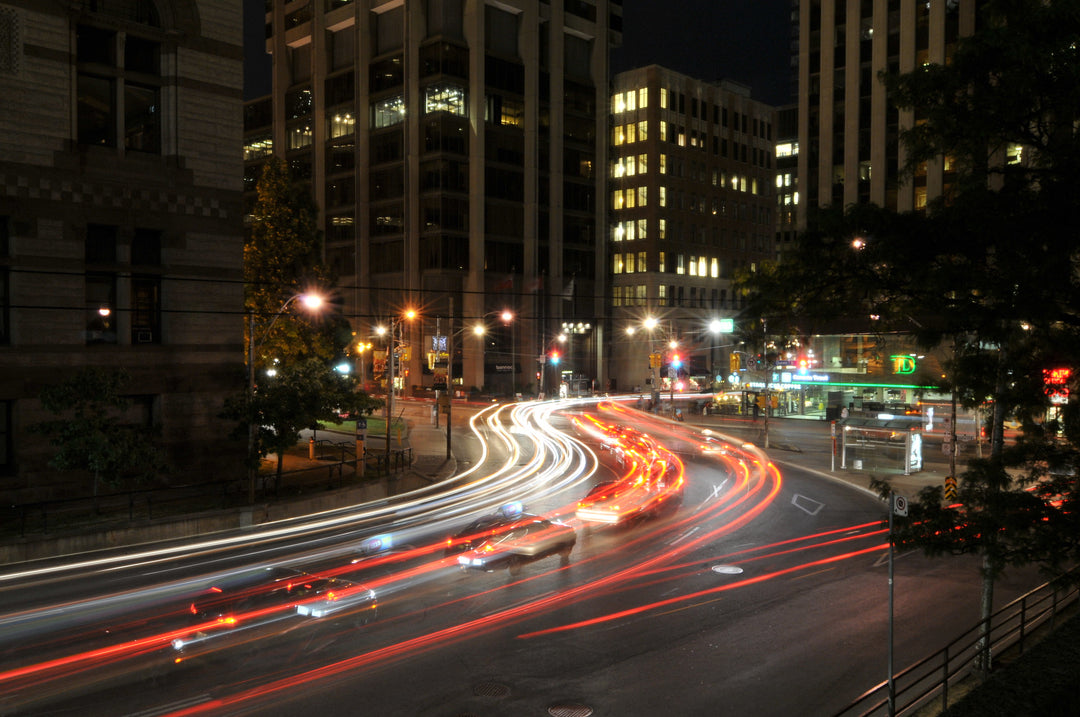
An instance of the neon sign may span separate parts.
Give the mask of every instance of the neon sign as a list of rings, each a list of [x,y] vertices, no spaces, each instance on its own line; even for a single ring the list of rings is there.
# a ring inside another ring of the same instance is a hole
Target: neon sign
[[[916,361],[914,356],[908,355],[893,355],[889,357],[892,362],[894,374],[913,374],[916,370]]]

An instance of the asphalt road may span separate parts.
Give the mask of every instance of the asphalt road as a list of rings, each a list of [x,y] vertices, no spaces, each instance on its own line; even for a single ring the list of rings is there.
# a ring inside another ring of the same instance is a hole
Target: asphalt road
[[[788,466],[755,479],[739,462],[704,454],[671,423],[646,424],[634,422],[684,457],[688,486],[679,506],[623,528],[578,526],[578,541],[568,566],[553,556],[527,566],[518,577],[505,572],[463,572],[436,553],[414,556],[398,568],[403,578],[380,586],[378,620],[361,626],[350,620],[286,621],[277,634],[239,644],[173,671],[165,653],[152,652],[109,671],[88,672],[86,678],[24,687],[52,693],[25,713],[64,715],[250,714],[293,715],[310,711],[424,716],[568,714],[625,715],[829,715],[886,675],[889,615],[883,506],[875,497],[813,471]],[[979,576],[971,559],[930,560],[909,553],[896,557],[896,665],[904,665],[940,647],[945,637],[968,628],[978,617]],[[527,505],[534,512],[564,511],[583,495],[584,485],[574,482]],[[999,584],[999,603],[1039,583],[1037,576],[1022,573]],[[156,632],[179,625],[180,615],[147,607],[144,617]],[[610,452],[599,452],[602,460],[590,482],[619,473]],[[0,706],[27,703],[4,691],[0,672]],[[351,577],[366,582],[386,578],[362,573]],[[532,454],[527,450],[511,462],[525,465]],[[506,460],[505,449],[495,449],[492,460]],[[140,583],[154,580],[143,568]]]

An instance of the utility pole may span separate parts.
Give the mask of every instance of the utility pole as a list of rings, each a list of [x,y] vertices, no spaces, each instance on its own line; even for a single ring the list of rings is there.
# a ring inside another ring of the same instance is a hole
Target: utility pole
[[[448,332],[447,336],[448,360],[446,377],[447,385],[446,420],[446,452],[445,457],[448,461],[451,457],[451,410],[453,394],[452,383],[453,341],[453,297],[449,296],[449,303]]]

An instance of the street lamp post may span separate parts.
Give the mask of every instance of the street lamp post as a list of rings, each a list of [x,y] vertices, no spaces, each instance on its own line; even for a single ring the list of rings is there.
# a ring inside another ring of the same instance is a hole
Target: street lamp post
[[[290,297],[281,305],[260,337],[256,341],[255,332],[255,321],[256,313],[253,308],[248,312],[249,325],[248,348],[248,396],[249,404],[253,401],[255,390],[255,359],[256,347],[264,341],[278,319],[295,300],[300,299],[302,304],[310,311],[314,312],[321,308],[324,300],[321,295],[301,292]],[[255,504],[255,489],[257,474],[257,467],[254,454],[255,438],[255,424],[249,415],[248,436],[249,483],[249,504]]]
[[[393,414],[393,401],[395,388],[394,383],[394,373],[397,351],[396,331],[402,330],[402,319],[410,321],[416,317],[416,312],[411,309],[407,309],[400,319],[391,318],[389,329],[381,326],[376,328],[376,334],[388,336],[387,351],[388,366],[387,371],[388,381],[386,398],[385,457],[387,473],[390,474],[391,438],[391,426]]]

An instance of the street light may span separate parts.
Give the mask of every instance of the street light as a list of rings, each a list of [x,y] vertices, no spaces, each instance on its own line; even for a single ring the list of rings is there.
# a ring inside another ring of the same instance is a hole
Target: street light
[[[255,332],[255,319],[256,313],[254,309],[249,310],[248,363],[248,393],[249,407],[253,401],[255,392],[255,357],[256,347],[264,341],[278,319],[294,301],[299,299],[302,305],[310,312],[316,312],[323,306],[324,298],[320,295],[315,293],[301,292],[290,297],[285,301],[274,315],[260,337],[256,341]],[[255,500],[255,487],[257,472],[254,456],[255,432],[255,422],[250,422],[248,428],[249,490],[249,503],[253,504]]]

